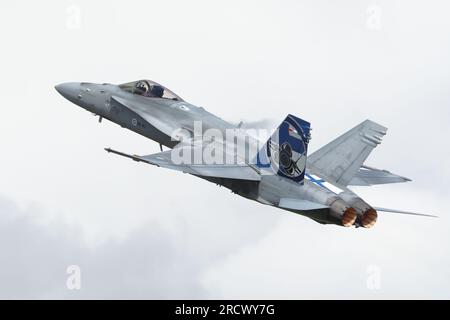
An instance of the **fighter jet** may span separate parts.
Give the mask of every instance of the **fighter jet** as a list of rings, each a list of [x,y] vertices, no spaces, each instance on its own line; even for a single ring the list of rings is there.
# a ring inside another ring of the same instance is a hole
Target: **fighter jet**
[[[392,212],[415,215],[432,216],[423,214],[372,206],[351,190],[351,186],[367,186],[406,182],[410,179],[366,165],[365,162],[372,150],[380,144],[388,129],[372,121],[366,120],[308,156],[307,151],[311,136],[311,123],[291,114],[287,115],[276,130],[263,141],[255,133],[243,129],[241,124],[230,123],[199,107],[187,102],[166,87],[148,79],[118,85],[75,82],[60,84],[54,87],[63,97],[77,105],[99,116],[99,121],[106,119],[159,143],[162,152],[149,155],[133,155],[107,148],[106,151],[141,162],[190,174],[227,188],[239,195],[258,202],[302,215],[322,224],[331,224],[347,227],[351,226],[369,228],[375,225],[379,212]],[[163,146],[169,149],[164,151]]]

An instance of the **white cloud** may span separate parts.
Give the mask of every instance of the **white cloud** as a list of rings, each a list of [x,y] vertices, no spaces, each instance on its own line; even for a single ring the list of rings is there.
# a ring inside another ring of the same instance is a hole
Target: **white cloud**
[[[390,203],[401,202],[408,198],[411,208],[426,208],[429,203],[433,203],[433,210],[438,210],[442,217],[437,219],[399,215],[388,213],[380,213],[377,225],[372,229],[348,229],[331,226],[323,226],[299,219],[296,215],[285,217],[275,229],[258,242],[250,244],[224,261],[220,261],[203,276],[203,282],[208,289],[221,297],[240,299],[258,298],[263,299],[307,299],[311,298],[344,299],[384,299],[419,298],[438,299],[449,298],[448,289],[450,282],[448,250],[449,219],[447,214],[450,209],[449,200],[418,192],[405,193],[393,190],[379,194],[374,200]],[[381,271],[381,285],[379,290],[369,290],[367,283],[371,266],[377,266]]]
[[[24,212],[0,199],[0,252],[0,298],[5,299],[34,299],[51,298],[55,299],[100,298],[201,298],[207,297],[207,293],[202,287],[199,281],[199,276],[203,266],[199,260],[192,259],[180,238],[157,224],[144,225],[123,239],[110,239],[94,247],[86,245],[83,241],[83,229],[58,221],[53,221],[49,224],[40,223],[32,212]],[[66,281],[69,276],[65,271],[71,265],[79,266],[81,270],[81,290],[69,290],[66,286]]]

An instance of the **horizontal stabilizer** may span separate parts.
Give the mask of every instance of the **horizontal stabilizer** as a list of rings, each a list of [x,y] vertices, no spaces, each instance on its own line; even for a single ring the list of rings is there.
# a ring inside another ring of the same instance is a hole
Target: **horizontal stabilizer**
[[[383,212],[396,213],[410,215],[422,216],[431,217],[437,218],[438,216],[426,214],[410,212],[406,211],[399,210],[393,209],[384,208],[378,207],[374,207],[375,210]]]
[[[279,203],[279,207],[290,210],[307,211],[318,210],[323,209],[327,209],[328,207],[321,204],[305,200],[300,199],[282,198],[281,198]]]
[[[383,184],[400,183],[412,181],[408,178],[397,175],[385,170],[382,170],[366,166],[363,165],[356,173],[348,185],[359,186],[367,186]]]

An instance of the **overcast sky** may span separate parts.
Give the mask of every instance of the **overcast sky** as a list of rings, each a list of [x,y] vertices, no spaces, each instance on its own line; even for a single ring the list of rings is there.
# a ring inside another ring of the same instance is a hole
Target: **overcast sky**
[[[341,1],[157,1],[19,1],[0,2],[0,32],[2,43],[0,66],[1,103],[0,132],[0,298],[450,298],[449,152],[450,120],[450,25],[448,1],[353,0]],[[62,98],[53,88],[55,84],[70,81],[122,83],[147,78],[160,82],[193,104],[201,106],[227,120],[278,124],[289,112],[313,123],[311,152],[367,118],[390,128],[382,145],[376,149],[366,163],[413,179],[407,184],[355,189],[372,205],[440,215],[439,220],[382,213],[375,228],[369,230],[320,225],[308,219],[247,200],[197,178],[108,155],[102,148],[111,147],[131,153],[148,154],[159,151],[157,144],[106,121],[100,124],[92,115]],[[81,267],[81,290],[68,290],[66,268],[72,264]]]

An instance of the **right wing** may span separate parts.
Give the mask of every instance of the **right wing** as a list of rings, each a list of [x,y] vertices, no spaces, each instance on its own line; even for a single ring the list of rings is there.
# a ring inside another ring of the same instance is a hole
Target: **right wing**
[[[388,129],[370,120],[366,120],[352,129],[326,145],[309,156],[307,162],[308,168],[310,172],[317,175],[330,183],[338,186],[344,188],[348,186],[366,160],[373,149],[381,143],[383,137]]]

